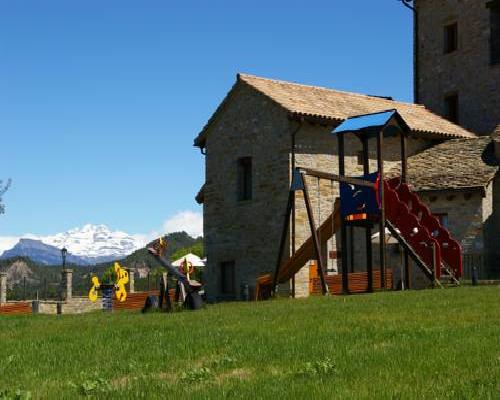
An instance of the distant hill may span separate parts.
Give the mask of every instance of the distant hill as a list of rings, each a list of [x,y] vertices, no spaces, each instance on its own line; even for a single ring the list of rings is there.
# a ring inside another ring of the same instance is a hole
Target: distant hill
[[[11,258],[17,256],[25,256],[30,258],[35,261],[45,265],[58,264],[61,262],[60,257],[60,250],[64,247],[68,249],[68,262],[81,265],[91,265],[123,258],[141,247],[141,241],[136,237],[121,231],[113,231],[104,225],[97,225],[87,224],[81,227],[68,230],[68,231],[49,236],[32,237],[29,239],[23,238],[11,249],[4,252],[0,258]]]
[[[18,257],[23,257],[28,258],[37,264],[48,266],[52,265],[56,266],[60,266],[62,262],[60,248],[46,244],[39,240],[29,239],[22,239],[11,249],[6,251],[0,256],[0,260],[6,260]],[[116,255],[112,256],[93,256],[75,255],[68,252],[66,261],[68,265],[90,266],[94,265],[97,267],[108,265],[119,259],[123,264],[128,265],[136,264],[145,265],[151,264],[158,267],[158,263],[147,253],[147,248],[151,243],[145,247],[137,250],[125,257]],[[165,237],[168,243],[167,252],[167,258],[180,250],[191,248],[195,246],[201,247],[203,242],[202,237],[196,238],[191,237],[185,232],[168,233]]]
[[[197,245],[203,245],[203,237],[194,238],[185,232],[174,232],[176,233],[171,233],[164,236],[168,244],[166,252],[166,257],[170,259],[172,255],[183,249],[187,249]],[[130,265],[137,262],[141,262],[145,261],[159,265],[148,253],[147,248],[154,242],[151,242],[143,248],[136,251],[123,259],[123,264]]]
[[[8,273],[10,299],[21,299],[24,294],[24,276],[27,286],[26,292],[27,298],[35,298],[37,292],[42,299],[46,292],[51,299],[56,296],[61,274],[61,259],[60,250],[56,248],[57,252],[44,259],[47,263],[33,261],[28,254],[6,258],[0,258],[0,270]],[[136,279],[136,290],[142,290],[146,289],[148,272],[155,271],[163,267],[147,252],[147,246],[136,251],[119,261],[122,267],[135,267],[139,273]],[[112,266],[114,262],[107,262],[94,265],[82,265],[80,259],[75,266],[73,256],[68,261],[68,267],[73,269],[73,287],[74,295],[86,295],[90,286],[90,278],[93,273],[101,277],[104,270]],[[171,258],[174,254],[188,253],[194,247],[202,250],[203,242],[203,237],[193,238],[185,232],[175,232],[164,236],[168,243],[166,258]],[[42,250],[48,250],[42,246]],[[154,278],[150,281],[154,284]]]
[[[57,265],[62,263],[60,248],[46,244],[39,240],[29,239],[20,239],[18,243],[11,249],[4,252],[0,257],[0,259],[8,259],[16,257],[26,257],[39,264],[46,265]],[[106,256],[94,257],[78,256],[68,253],[66,260],[68,264],[85,265],[90,265],[110,261],[116,259],[116,256]]]

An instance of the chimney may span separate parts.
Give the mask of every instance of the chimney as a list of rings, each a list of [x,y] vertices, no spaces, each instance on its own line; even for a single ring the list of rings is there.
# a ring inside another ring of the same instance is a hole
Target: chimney
[[[494,150],[495,158],[498,160],[496,161],[500,161],[500,126],[499,124],[491,135],[492,141],[494,145]]]

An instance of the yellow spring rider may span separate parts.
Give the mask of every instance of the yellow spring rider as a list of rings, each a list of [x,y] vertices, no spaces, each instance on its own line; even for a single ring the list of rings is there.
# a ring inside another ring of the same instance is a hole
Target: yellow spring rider
[[[117,276],[117,281],[115,285],[115,295],[117,300],[121,302],[125,302],[127,295],[125,286],[129,281],[128,272],[120,266],[119,262],[114,262],[114,269]],[[98,277],[94,276],[92,278],[92,286],[89,292],[88,297],[92,302],[96,302],[98,298],[98,292],[101,286]]]

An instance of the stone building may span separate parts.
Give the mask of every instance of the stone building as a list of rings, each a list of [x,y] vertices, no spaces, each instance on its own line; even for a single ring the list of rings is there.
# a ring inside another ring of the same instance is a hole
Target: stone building
[[[415,101],[424,105],[432,111],[451,120],[480,135],[489,135],[500,122],[500,0],[414,0],[416,32],[415,63]]]
[[[418,172],[410,172],[416,183],[415,188],[428,196],[429,204],[449,219],[448,223],[455,237],[465,243],[485,243],[486,233],[477,232],[473,234],[463,228],[461,218],[488,220],[488,202],[485,195],[494,191],[489,182],[481,180],[469,192],[453,178],[461,175],[458,169],[448,182],[428,190],[426,184],[437,178],[423,166],[427,161],[431,170],[434,155],[433,150],[437,148],[437,155],[442,155],[439,146],[446,146],[449,140],[459,139],[451,143],[474,143],[471,157],[481,166],[481,159],[473,158],[483,151],[489,138],[479,141],[474,134],[431,112],[422,106],[394,101],[386,99],[240,74],[232,88],[194,142],[205,155],[205,183],[196,199],[203,204],[205,246],[207,259],[206,288],[210,300],[239,299],[241,285],[248,285],[252,293],[257,276],[274,270],[277,261],[279,240],[283,224],[292,167],[308,167],[327,172],[338,173],[337,143],[330,131],[348,117],[396,108],[411,128],[408,146],[409,156],[422,157],[425,161],[410,157],[412,165],[421,166]],[[338,195],[338,186],[329,182],[308,179],[314,216],[317,222],[322,221],[332,212],[333,201]],[[362,172],[361,144],[355,138],[346,138],[346,174],[354,176]],[[289,243],[289,249],[298,248],[310,235],[306,214],[301,197],[296,197],[295,243]],[[322,250],[331,273],[336,273],[336,238],[322,238]],[[399,141],[395,138],[384,140],[384,150],[389,167],[396,168],[399,158]],[[295,294],[308,295],[308,268],[303,268],[295,280]],[[370,165],[375,171],[375,145],[371,142]],[[440,164],[453,169],[453,156]],[[351,240],[355,241],[356,232],[351,232]]]
[[[500,126],[493,135],[473,138],[449,140],[408,158],[408,179],[413,188],[430,209],[450,231],[462,246],[464,262],[464,276],[470,278],[472,266],[477,267],[481,278],[500,278],[500,251],[498,244],[500,237],[500,177],[498,173],[500,156]]]

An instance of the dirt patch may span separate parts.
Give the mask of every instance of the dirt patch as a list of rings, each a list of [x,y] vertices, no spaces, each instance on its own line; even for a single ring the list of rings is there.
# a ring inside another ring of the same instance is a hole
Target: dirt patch
[[[239,368],[231,370],[218,374],[216,378],[217,381],[220,382],[227,379],[232,379],[247,380],[251,378],[253,374],[253,370],[246,368]]]
[[[177,374],[170,372],[157,372],[159,373],[154,373],[143,375],[125,375],[114,379],[110,381],[111,385],[116,388],[125,388],[130,385],[131,382],[142,378],[147,380],[151,379],[158,380],[163,380],[168,382],[173,383],[177,382],[178,378]]]

